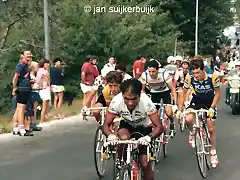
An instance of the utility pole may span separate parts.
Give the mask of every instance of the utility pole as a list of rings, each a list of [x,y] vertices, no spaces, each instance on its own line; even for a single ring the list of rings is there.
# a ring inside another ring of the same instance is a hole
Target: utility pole
[[[199,9],[198,4],[199,6],[199,0],[196,0],[196,19],[195,34],[195,55],[199,54],[198,53],[198,13]]]
[[[50,52],[49,48],[50,50],[49,39],[49,27],[48,12],[48,0],[44,0],[44,28],[45,44],[45,58],[49,60],[50,60]]]

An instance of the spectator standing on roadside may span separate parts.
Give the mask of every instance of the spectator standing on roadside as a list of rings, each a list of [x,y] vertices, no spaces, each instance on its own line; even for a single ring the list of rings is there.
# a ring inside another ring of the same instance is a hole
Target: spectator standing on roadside
[[[139,59],[135,61],[133,65],[133,77],[139,79],[143,72],[144,72],[145,68],[146,58],[145,56],[140,56],[142,57],[138,58]]]
[[[53,59],[54,67],[52,67],[50,71],[51,83],[52,90],[54,94],[54,108],[61,108],[63,103],[63,97],[65,89],[64,86],[64,75],[61,68],[62,63],[62,59],[58,58]]]
[[[37,78],[37,82],[40,86],[40,88],[42,88],[39,92],[39,94],[42,100],[42,106],[41,117],[41,121],[39,125],[40,127],[42,126],[46,126],[46,117],[48,113],[49,109],[49,102],[51,99],[50,79],[50,76],[48,72],[49,64],[49,60],[48,60],[44,58],[42,59],[41,59],[39,63],[39,67],[36,78]]]
[[[30,75],[28,67],[30,64],[32,60],[32,55],[31,51],[27,50],[23,50],[21,53],[21,58],[19,62],[16,67],[15,74],[13,78],[13,86],[12,95],[17,97],[16,98],[17,103],[16,110],[14,113],[13,120],[13,134],[18,134],[21,136],[31,136],[32,134],[28,132],[26,132],[24,125],[24,118],[25,120],[24,114],[26,109],[26,105],[30,97],[31,86],[30,81]]]
[[[37,62],[33,61],[32,62],[29,68],[30,72],[30,77],[33,82],[32,85],[31,97],[33,105],[33,117],[31,117],[30,128],[31,129],[34,131],[41,131],[42,129],[42,128],[37,126],[37,112],[38,102],[42,101],[41,100],[39,93],[39,89],[40,90],[42,89],[37,82],[36,74],[38,71],[38,66],[39,66]]]
[[[91,101],[86,102],[87,98],[91,93],[92,89],[93,91],[93,86],[95,78],[99,75],[99,73],[96,67],[96,65],[98,58],[96,57],[88,56],[85,61],[81,68],[81,79],[80,86],[83,93],[83,106],[90,107],[91,103]]]

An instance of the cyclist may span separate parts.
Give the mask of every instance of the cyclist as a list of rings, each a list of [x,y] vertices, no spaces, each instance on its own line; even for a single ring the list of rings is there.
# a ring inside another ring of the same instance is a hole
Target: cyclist
[[[176,56],[175,59],[175,63],[178,69],[179,68],[180,68],[182,64],[183,61],[183,57],[181,56]]]
[[[95,103],[94,107],[108,107],[113,97],[119,93],[120,91],[120,85],[123,79],[123,77],[121,73],[116,71],[112,71],[107,74],[105,79],[107,83],[107,84],[102,91],[102,92],[98,98],[96,104]],[[96,119],[98,121],[99,121],[101,117],[100,114],[101,110],[93,110],[91,111],[93,115]],[[87,110],[87,108],[83,108],[82,113],[85,117]]]
[[[181,99],[181,103],[179,109],[182,110],[184,102],[185,97],[184,97],[191,85],[194,91],[192,95],[193,96],[190,105],[187,109],[191,109],[208,108],[208,118],[207,122],[209,130],[211,137],[211,163],[212,167],[216,167],[218,164],[218,159],[216,151],[216,128],[215,130],[217,105],[219,101],[220,97],[220,80],[216,73],[207,73],[204,69],[203,57],[197,56],[191,61],[190,66],[190,70],[192,71],[192,75],[187,74],[183,88],[183,96]],[[189,140],[190,145],[194,148],[195,143],[193,139],[193,121],[194,117],[191,113],[186,116],[186,123],[190,131]],[[180,110],[177,114],[181,114]]]
[[[176,84],[176,88],[178,89],[179,92],[178,93],[177,105],[179,103],[181,96],[182,92],[182,88],[187,74],[188,74],[189,70],[189,62],[185,60],[183,60],[181,68],[178,68],[175,75],[174,79]]]
[[[110,141],[119,140],[117,139],[125,140],[130,139],[133,132],[143,133],[144,137],[137,137],[142,144],[147,144],[151,142],[152,138],[158,137],[162,132],[163,128],[160,122],[160,118],[158,114],[155,106],[149,97],[145,93],[141,93],[142,85],[140,81],[136,79],[130,79],[123,81],[120,87],[121,91],[118,95],[114,97],[110,104],[103,127],[104,133],[108,136],[107,140]],[[147,161],[147,155],[146,149],[143,145],[140,149],[140,162],[142,166],[144,175],[144,180],[154,180],[154,173],[150,165]],[[112,133],[109,127],[110,125],[117,116],[122,117],[119,127],[117,135],[113,134]],[[153,128],[148,126],[151,122],[154,126],[154,130]]]
[[[164,69],[159,69],[159,65],[157,61],[153,60],[149,62],[148,68],[142,75],[140,79],[142,83],[142,88],[143,92],[146,92],[146,94],[150,94],[151,98],[154,103],[159,103],[162,98],[164,104],[171,104],[172,99],[171,94],[172,94],[175,103],[176,101],[177,103],[177,97],[175,85],[172,81],[172,79],[168,72],[164,71]],[[167,116],[170,120],[171,121],[170,128],[174,133],[175,135],[175,128],[172,108],[166,105],[165,110]],[[176,104],[174,110],[177,110],[178,108]]]
[[[115,68],[115,70],[121,73],[123,77],[123,81],[129,79],[133,78],[128,74],[126,72],[127,70],[125,65],[123,64],[117,64]]]
[[[172,80],[174,80],[175,72],[176,74],[177,66],[175,64],[175,58],[173,56],[169,56],[167,59],[168,66],[167,64],[164,68],[172,77]]]

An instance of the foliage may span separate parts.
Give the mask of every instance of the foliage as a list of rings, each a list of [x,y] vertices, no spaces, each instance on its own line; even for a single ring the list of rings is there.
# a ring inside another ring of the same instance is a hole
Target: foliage
[[[217,41],[216,37],[221,35],[224,28],[225,28],[232,24],[232,15],[230,11],[229,12],[230,6],[230,0],[200,0],[199,3],[199,34],[198,32],[199,38],[199,54],[210,54],[215,47]],[[168,0],[160,5],[165,11],[169,11],[173,20],[177,25],[185,21],[189,20],[189,22],[178,27],[183,34],[181,37],[184,41],[190,41],[190,47],[193,55],[195,36],[195,17],[196,9],[195,11],[196,4],[196,0]]]
[[[167,1],[158,1],[152,0],[146,1],[135,0],[127,1],[113,0],[109,1],[103,0],[51,0],[49,3],[49,25],[50,27],[51,57],[62,57],[65,61],[66,65],[64,70],[66,75],[65,82],[66,89],[75,93],[79,93],[80,71],[81,66],[84,62],[85,56],[90,54],[99,56],[101,60],[99,64],[100,70],[109,56],[116,56],[119,62],[127,64],[130,71],[131,65],[138,55],[146,55],[158,59],[162,64],[166,63],[167,56],[173,55],[175,39],[178,37],[178,54],[187,54],[194,37],[194,2],[189,0]],[[0,106],[0,111],[3,112],[10,107],[11,87],[11,83],[14,72],[15,65],[19,59],[19,51],[23,48],[27,48],[32,50],[34,54],[34,60],[37,60],[44,55],[44,45],[43,4],[43,0],[27,0],[15,1],[9,0],[5,3],[0,2],[0,90],[1,95]],[[220,0],[215,3],[211,0],[209,4],[205,1],[201,1],[200,11],[205,13],[200,13],[200,47],[202,53],[211,46],[215,37],[227,23],[229,15],[226,11],[227,8],[220,4]],[[110,7],[120,7],[121,4],[130,7],[151,5],[155,7],[154,12],[150,13],[116,13],[106,11]],[[100,12],[95,14],[84,12],[84,7],[88,4],[93,7],[106,7],[105,12]],[[192,21],[182,26],[176,25],[188,19]],[[217,18],[222,23],[216,23]]]

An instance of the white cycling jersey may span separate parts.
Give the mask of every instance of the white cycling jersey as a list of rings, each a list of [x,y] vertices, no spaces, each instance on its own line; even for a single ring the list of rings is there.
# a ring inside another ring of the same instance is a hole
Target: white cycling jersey
[[[164,67],[164,68],[169,74],[174,75],[175,75],[175,74],[177,70],[177,66],[174,64],[169,64]]]
[[[142,84],[145,84],[147,89],[150,90],[151,93],[155,93],[164,92],[169,90],[168,83],[172,81],[172,79],[169,73],[165,71],[165,70],[161,68],[158,72],[158,77],[156,79],[152,79],[149,74],[148,71],[143,72],[140,79],[141,79]]]
[[[151,115],[157,112],[157,110],[155,106],[149,97],[145,93],[141,93],[139,102],[135,109],[131,112],[128,109],[124,101],[124,99],[122,93],[120,93],[114,97],[111,102],[108,109],[110,113],[116,114],[120,116],[124,120],[128,123],[134,127],[141,126],[147,127],[151,122],[149,115]]]
[[[175,74],[174,79],[174,80],[179,82],[180,83],[184,83],[186,75],[185,76],[182,68],[178,68]]]

